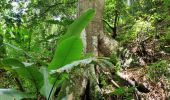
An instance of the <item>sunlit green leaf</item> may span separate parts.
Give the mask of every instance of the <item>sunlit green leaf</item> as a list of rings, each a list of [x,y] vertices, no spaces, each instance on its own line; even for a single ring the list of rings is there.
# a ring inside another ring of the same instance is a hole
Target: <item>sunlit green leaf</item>
[[[86,27],[89,22],[93,17],[95,13],[95,10],[93,9],[89,9],[88,11],[83,14],[75,21],[71,24],[66,33],[59,41],[58,45],[56,49],[55,54],[52,61],[49,65],[49,68],[50,70],[59,68],[63,66],[72,62],[73,61],[78,60],[80,59],[83,47],[82,40],[80,38],[80,34],[85,27]]]
[[[78,65],[83,64],[85,65],[90,63],[95,60],[97,59],[95,58],[88,58],[86,59],[75,61],[71,63],[61,67],[61,68],[55,70],[51,70],[50,73],[51,74],[53,74],[59,72],[59,73],[62,72],[70,70],[74,67]]]
[[[92,19],[95,14],[95,10],[94,9],[90,9],[84,13],[76,20],[70,25],[65,35],[61,38],[59,42],[60,42],[70,37],[71,36],[76,36],[74,35],[80,36],[80,34],[82,31],[88,24]]]
[[[74,36],[72,37],[71,37],[67,39],[64,41],[63,41],[57,46],[54,57],[52,61],[49,65],[49,69],[52,70],[53,68],[53,70],[61,67],[72,62],[73,61],[78,60],[80,59],[83,48],[82,40],[78,37]]]

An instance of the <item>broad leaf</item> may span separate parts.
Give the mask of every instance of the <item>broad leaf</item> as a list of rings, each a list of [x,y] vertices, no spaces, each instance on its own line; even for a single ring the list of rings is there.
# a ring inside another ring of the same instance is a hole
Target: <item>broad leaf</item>
[[[21,62],[16,59],[8,58],[10,59],[5,59],[2,61],[4,65],[8,66],[9,67],[16,72],[19,76],[29,80],[29,81],[33,83],[38,90],[42,87],[43,83],[43,76],[36,67],[32,66],[29,66],[27,67]]]
[[[91,62],[96,60],[96,58],[88,58],[86,59],[75,61],[71,63],[61,67],[61,68],[55,70],[51,70],[50,73],[50,74],[54,74],[58,72],[58,73],[71,70],[72,68],[81,64],[85,64],[84,65],[91,63]]]
[[[40,91],[40,93],[46,97],[46,99],[47,99],[50,93],[51,87],[52,89],[52,86],[49,81],[48,72],[47,68],[43,67],[42,66],[40,70],[43,75],[44,79],[44,84]]]
[[[21,67],[25,67],[24,64],[19,61],[15,59],[13,59],[9,58],[11,59],[6,59],[2,60],[2,64],[6,65],[5,66],[4,68],[8,70],[11,70],[16,67],[20,66]]]
[[[80,34],[82,31],[88,24],[92,19],[95,14],[95,10],[94,9],[90,9],[84,13],[76,20],[70,25],[66,33],[59,41],[60,42],[72,36],[75,36],[76,35],[80,37]]]
[[[0,89],[0,100],[21,100],[23,98],[34,98],[35,96],[30,94],[21,92],[16,90],[10,89]]]
[[[78,37],[75,36],[71,37],[63,41],[57,46],[54,57],[52,61],[49,65],[49,70],[53,70],[61,67],[72,62],[76,60],[79,60],[80,59],[83,48],[83,44],[81,39]]]
[[[83,14],[76,20],[70,25],[66,33],[59,41],[58,45],[56,49],[55,54],[52,61],[49,65],[49,70],[53,70],[61,67],[72,62],[73,61],[78,60],[80,59],[83,47],[83,44],[81,39],[80,38],[80,34],[84,28],[88,25],[89,22],[93,17],[95,13],[95,10],[93,9],[89,9],[88,11]]]

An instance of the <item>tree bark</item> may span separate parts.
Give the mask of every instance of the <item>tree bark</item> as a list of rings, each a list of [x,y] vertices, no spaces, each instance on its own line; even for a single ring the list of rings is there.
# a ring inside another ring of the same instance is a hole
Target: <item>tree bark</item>
[[[78,16],[90,8],[94,8],[96,11],[96,13],[93,19],[89,24],[84,30],[82,33],[82,38],[84,42],[84,53],[93,53],[93,55],[97,57],[97,56],[101,55],[101,54],[105,56],[109,56],[114,52],[115,52],[118,45],[117,41],[114,40],[106,36],[103,32],[103,22],[102,17],[103,19],[104,0],[79,0],[78,5]],[[103,99],[100,88],[99,88],[98,84],[98,80],[96,70],[97,67],[99,67],[92,64],[90,64],[83,67],[81,67],[75,70],[71,73],[69,77],[63,84],[61,90],[58,95],[57,100],[60,100],[66,96],[72,96],[70,97],[74,100],[99,100]]]
[[[89,24],[85,30],[86,38],[86,48],[85,52],[88,53],[94,53],[98,55],[98,36],[101,34],[103,34],[103,24],[102,20],[103,16],[104,2],[104,0],[79,0],[78,10],[79,9],[78,15],[82,14],[84,12],[90,8],[94,8],[96,11],[96,13],[93,19]]]
[[[59,100],[66,96],[70,95],[71,93],[73,100],[89,99],[92,100],[99,100],[102,98],[100,93],[100,89],[98,86],[95,69],[95,66],[91,64],[85,67],[77,69],[73,72],[72,72],[70,76],[62,86],[61,90],[57,98],[57,100]],[[84,48],[85,53],[93,53],[94,56],[98,56],[98,40],[99,34],[103,34],[103,21],[102,23],[103,14],[104,0],[79,0],[78,4],[78,8],[79,12],[78,11],[78,16],[90,8],[94,8],[96,11],[96,13],[93,19],[85,29],[84,32],[82,32],[83,39],[85,43],[85,50]]]

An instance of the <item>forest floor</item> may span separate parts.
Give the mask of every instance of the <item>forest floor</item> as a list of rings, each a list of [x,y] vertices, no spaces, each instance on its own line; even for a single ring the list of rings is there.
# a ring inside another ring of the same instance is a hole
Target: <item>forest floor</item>
[[[149,90],[149,92],[142,92],[137,89],[133,91],[133,86],[130,86],[128,82],[120,79],[123,79],[119,77],[119,78],[114,74],[112,78],[113,79],[108,79],[104,78],[106,81],[107,79],[107,85],[103,86],[102,89],[103,94],[105,94],[105,98],[108,98],[105,100],[169,100],[170,95],[170,91],[167,89],[170,89],[170,84],[167,78],[166,77],[162,77],[158,80],[160,81],[154,81],[150,79],[147,73],[147,67],[140,67],[136,68],[130,68],[123,71],[121,71],[122,75],[129,80],[135,80],[138,84],[142,84],[145,88]],[[131,88],[132,90],[132,91],[130,90]],[[115,92],[116,90],[117,92],[117,93]],[[114,94],[115,96],[112,95]]]
[[[149,89],[150,92],[146,93],[140,93],[141,98],[143,98],[149,100],[164,100],[168,97],[170,97],[170,91],[169,93],[167,89],[169,89],[170,87],[170,85],[167,79],[165,78],[167,77],[160,77],[162,78],[158,80],[160,81],[156,81],[156,82],[151,80],[147,75],[147,69],[149,68],[145,67],[140,67],[142,68],[136,68],[128,69],[125,71],[122,72],[130,78],[130,79],[134,79],[139,83],[143,84],[147,89]]]
[[[125,47],[128,52],[127,51],[127,55],[134,55],[130,57],[133,59],[139,58],[138,61],[137,66],[132,64],[133,67],[128,67],[120,71],[122,77],[118,77],[120,76],[116,74],[111,74],[110,77],[112,78],[107,78],[105,77],[103,78],[107,84],[102,89],[104,94],[106,94],[106,98],[108,98],[108,100],[131,100],[131,99],[135,100],[170,100],[170,85],[169,74],[165,75],[166,72],[170,73],[168,70],[169,70],[169,65],[166,65],[170,63],[170,53],[163,50],[159,49],[160,40],[151,38],[147,38],[143,43],[143,44],[136,42],[128,43],[123,46],[124,49]],[[145,89],[149,90],[147,92],[141,91],[137,87],[140,85],[145,87],[141,89]],[[126,57],[126,53],[125,52],[125,56],[122,57],[124,61],[126,59],[127,60],[131,58]],[[129,91],[131,87],[135,87],[135,91]],[[162,64],[159,63],[162,61],[166,61],[166,63]],[[165,44],[167,46],[169,42]],[[130,95],[127,93],[131,93]],[[129,98],[131,98],[130,99],[126,99]],[[118,92],[113,92],[116,91]],[[114,94],[115,96],[112,95]]]

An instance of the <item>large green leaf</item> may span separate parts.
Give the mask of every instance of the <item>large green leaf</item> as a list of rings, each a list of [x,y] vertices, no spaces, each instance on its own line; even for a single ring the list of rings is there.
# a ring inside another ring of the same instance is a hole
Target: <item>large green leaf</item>
[[[2,60],[2,64],[6,66],[4,68],[7,70],[13,70],[13,68],[15,68],[19,66],[20,67],[25,67],[24,64],[19,61],[18,60],[9,58],[10,59],[6,59]]]
[[[52,61],[49,65],[49,70],[54,70],[63,66],[72,62],[73,61],[78,60],[80,59],[83,47],[82,40],[80,38],[80,34],[84,28],[88,25],[89,22],[93,17],[95,13],[95,10],[93,9],[89,9],[88,11],[84,13],[76,20],[70,25],[66,33],[63,37],[61,37],[58,43],[58,45],[56,49],[55,54]]]
[[[16,59],[10,58],[6,59],[5,59],[1,62],[5,65],[9,67],[7,68],[9,68],[16,72],[19,76],[29,80],[29,81],[33,83],[34,86],[35,84],[36,89],[39,90],[43,85],[43,76],[36,67],[32,66],[27,66],[27,67],[21,62]]]
[[[0,89],[0,100],[21,100],[23,98],[34,98],[35,96],[31,94],[25,93],[12,89]]]
[[[80,59],[83,48],[83,44],[81,39],[80,38],[76,36],[73,36],[63,41],[57,46],[54,57],[52,61],[49,65],[49,70],[53,70],[61,67],[72,62],[73,61],[78,60]]]
[[[61,38],[59,41],[60,42],[70,37],[71,36],[76,36],[74,35],[80,36],[80,34],[82,31],[88,24],[92,19],[95,14],[95,10],[94,9],[90,9],[84,13],[76,20],[70,25],[65,35],[62,37]]]
[[[41,67],[41,69],[40,70],[44,77],[44,84],[40,91],[40,93],[46,97],[46,99],[47,99],[50,93],[50,91],[52,87],[51,83],[50,83],[48,75],[48,71],[46,67]]]
[[[73,62],[61,67],[61,68],[55,70],[51,70],[50,73],[51,74],[59,73],[67,71],[65,72],[67,72],[76,66],[80,65],[81,64],[85,65],[91,63],[92,61],[96,61],[97,59],[95,57],[91,58],[93,57],[89,58],[88,58],[76,61]]]

